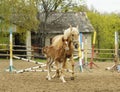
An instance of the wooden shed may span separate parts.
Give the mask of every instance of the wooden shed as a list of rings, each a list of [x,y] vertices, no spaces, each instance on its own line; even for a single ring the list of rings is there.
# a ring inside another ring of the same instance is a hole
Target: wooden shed
[[[75,26],[74,27],[78,25],[79,27],[79,31],[81,34],[82,32],[84,36],[87,37],[88,41],[88,47],[91,48],[91,40],[92,32],[94,31],[93,28],[93,27],[90,22],[85,12],[80,12],[76,13],[74,12],[58,13],[54,12],[56,13],[51,13],[48,18],[45,24],[45,14],[43,13],[39,14],[39,18],[41,23],[40,22],[39,33],[39,44],[40,42],[39,46],[41,47],[45,45],[46,47],[46,45],[50,45],[50,42],[52,38],[56,35],[63,34],[63,31],[69,27],[69,25]],[[31,37],[34,39],[34,36]]]

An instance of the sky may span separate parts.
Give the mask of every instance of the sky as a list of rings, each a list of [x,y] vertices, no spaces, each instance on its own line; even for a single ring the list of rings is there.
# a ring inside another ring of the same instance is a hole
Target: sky
[[[120,0],[85,0],[88,7],[91,8],[91,5],[93,7],[98,11],[102,13],[107,12],[108,13],[115,12],[119,13],[118,12],[120,13]]]

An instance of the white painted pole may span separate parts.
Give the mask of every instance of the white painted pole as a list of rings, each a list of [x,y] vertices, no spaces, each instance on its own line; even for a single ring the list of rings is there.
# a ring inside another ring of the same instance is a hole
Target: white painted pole
[[[12,44],[13,46],[12,37],[12,28],[10,28],[10,61],[9,72],[12,72],[13,70],[13,62],[12,58],[13,54],[13,50],[12,52],[13,47]]]
[[[115,65],[117,65],[119,60],[119,56],[118,53],[119,49],[118,42],[118,32],[116,30],[115,35],[115,55],[114,59]]]
[[[115,32],[115,54],[117,57],[118,53],[118,34],[119,33]]]
[[[88,64],[87,57],[87,52],[88,54],[87,49],[87,36],[85,39],[85,64]]]
[[[80,43],[78,51],[79,51],[79,59],[80,71],[83,72],[83,66],[82,68],[83,63],[82,65],[83,54],[83,50],[81,54],[80,48],[80,44],[82,49],[83,49],[82,37],[82,33],[80,33],[79,38],[79,43]],[[82,54],[82,56],[80,55]]]

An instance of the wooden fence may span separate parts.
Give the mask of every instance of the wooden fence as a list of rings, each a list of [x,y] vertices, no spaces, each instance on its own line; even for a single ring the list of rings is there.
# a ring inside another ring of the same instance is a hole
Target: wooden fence
[[[29,56],[25,53],[30,52],[31,52],[31,56],[30,54],[29,57],[34,58],[34,52],[37,48],[37,50],[41,49],[37,47],[28,47],[21,45],[13,45],[13,55],[21,57],[27,57]],[[9,45],[5,44],[0,44],[0,58],[9,58],[10,55],[8,54],[10,53],[9,49]],[[27,50],[27,48],[31,48],[31,50]]]
[[[31,52],[31,55],[29,57],[33,58],[31,59],[35,58],[39,58],[43,57],[41,53],[41,49],[43,48],[35,47],[28,47],[20,45],[13,45],[13,55],[21,57],[27,57],[26,51],[27,52]],[[113,49],[94,49],[94,53],[95,51],[93,59],[94,58],[96,60],[113,60],[114,58],[114,54],[115,50]],[[0,44],[0,58],[9,58],[9,45],[4,44]],[[87,54],[88,58],[91,58],[91,49],[87,49]],[[26,48],[31,48],[31,50],[27,50]],[[78,52],[79,51],[75,51],[76,56]]]
[[[95,52],[94,59],[99,60],[113,60],[114,59],[115,49],[95,49],[94,52]]]

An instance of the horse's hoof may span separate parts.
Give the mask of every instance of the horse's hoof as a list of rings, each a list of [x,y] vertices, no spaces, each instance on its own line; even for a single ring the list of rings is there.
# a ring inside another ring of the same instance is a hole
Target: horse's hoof
[[[71,80],[74,80],[74,77],[71,77]]]
[[[47,80],[51,80],[51,78],[47,78]]]
[[[48,80],[48,78],[45,79]]]
[[[63,81],[63,83],[66,83],[66,81]]]
[[[46,76],[46,80],[51,80],[51,78],[47,77]]]

